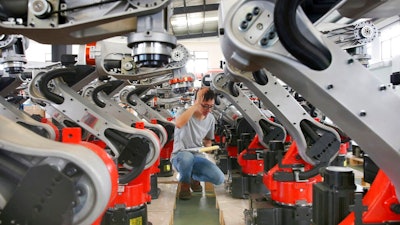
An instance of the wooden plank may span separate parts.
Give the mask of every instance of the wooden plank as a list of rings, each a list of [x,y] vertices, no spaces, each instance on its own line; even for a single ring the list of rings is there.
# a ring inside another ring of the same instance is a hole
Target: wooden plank
[[[353,155],[350,153],[346,155],[347,160],[350,166],[361,165],[362,165],[364,160],[362,159],[364,158],[357,157]]]
[[[154,225],[173,225],[173,212],[169,211],[148,211],[148,221],[152,223]]]
[[[173,218],[174,212],[176,205],[176,201],[177,183],[158,183],[158,186],[161,190],[160,194],[157,199],[152,200],[147,209],[148,213],[148,221],[155,225],[173,225]]]
[[[225,191],[224,185],[218,185],[220,186],[215,186],[216,204],[216,206],[219,210],[220,220],[220,224],[223,225],[243,225],[245,220],[244,219],[244,210],[248,208],[249,202],[248,204],[248,200],[244,199],[237,199],[233,198],[230,194]]]
[[[176,177],[177,176],[177,172],[175,170],[173,176],[167,177],[158,177],[157,180],[158,178],[158,183],[162,183],[166,184],[164,183],[169,184],[167,183],[174,184],[174,183],[177,184],[178,182],[178,181]]]

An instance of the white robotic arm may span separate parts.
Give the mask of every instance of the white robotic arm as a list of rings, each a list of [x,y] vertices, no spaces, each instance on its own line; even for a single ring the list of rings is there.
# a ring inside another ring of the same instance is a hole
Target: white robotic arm
[[[250,71],[257,71],[264,67],[297,91],[306,99],[318,108],[365,150],[374,161],[388,176],[395,185],[398,199],[400,195],[400,180],[396,168],[400,159],[400,141],[397,137],[395,132],[400,126],[396,109],[400,108],[400,96],[380,81],[360,63],[323,35],[315,30],[302,11],[293,6],[298,1],[276,1],[277,5],[272,1],[238,1],[224,14],[223,33],[220,39],[223,52],[228,62],[241,70]],[[286,8],[279,4],[287,4]],[[279,40],[275,40],[275,36],[279,36]],[[308,37],[314,35],[313,39]]]
[[[6,0],[0,2],[1,9],[0,12],[4,18],[0,25],[0,33],[9,34],[21,34],[44,44],[85,44],[90,42],[128,33],[137,30],[137,20],[139,16],[158,13],[167,7],[170,1],[159,0],[147,1],[139,0],[129,1],[125,0],[121,1],[112,0],[102,1],[88,0],[80,1],[66,0],[62,1],[58,0]]]

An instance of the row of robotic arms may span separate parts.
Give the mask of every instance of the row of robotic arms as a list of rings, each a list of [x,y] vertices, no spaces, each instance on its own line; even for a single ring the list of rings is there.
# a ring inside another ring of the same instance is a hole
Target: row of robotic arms
[[[393,134],[398,123],[385,123],[379,118],[395,118],[400,96],[390,88],[390,84],[384,84],[366,69],[368,57],[365,53],[365,44],[377,37],[377,30],[369,20],[327,31],[317,29],[319,21],[312,23],[300,6],[303,1],[222,1],[219,9],[220,15],[219,39],[227,63],[222,73],[211,75],[210,84],[219,94],[214,112],[218,119],[217,139],[224,151],[217,152],[216,158],[221,168],[226,168],[228,175],[228,189],[234,198],[249,198],[250,208],[244,211],[245,225],[260,224],[322,224],[398,224],[400,220],[399,201],[399,180],[394,169],[399,159],[399,143]],[[361,190],[355,186],[353,170],[345,166],[345,155],[350,146],[350,139],[355,140],[379,168],[370,189]],[[397,15],[400,9],[393,6],[394,2],[338,1],[331,10],[350,18],[379,18]]]
[[[171,9],[168,1],[74,1],[1,1],[1,63],[3,70],[0,79],[0,119],[2,125],[0,129],[0,178],[0,224],[151,224],[147,216],[147,204],[158,197],[160,190],[157,186],[157,176],[173,176],[170,160],[173,144],[174,124],[171,120],[171,111],[190,102],[193,94],[193,76],[186,73],[184,66],[189,57],[187,49],[182,45],[176,43],[176,38],[167,32]],[[82,44],[79,55],[63,55],[61,62],[27,67],[24,50],[30,46],[27,37],[46,44]],[[46,111],[46,117],[33,118],[22,110],[21,106],[29,107],[29,103],[33,103]],[[110,38],[121,34],[127,35],[116,38]],[[77,61],[85,61],[80,65]]]
[[[232,174],[232,183],[261,183],[255,191],[269,192],[267,196],[251,198],[250,209],[245,211],[246,224],[389,224],[399,222],[399,181],[395,168],[399,158],[399,143],[393,131],[399,126],[394,109],[400,106],[399,96],[385,84],[381,84],[365,67],[365,57],[348,53],[346,44],[361,46],[377,35],[373,25],[368,22],[336,29],[326,33],[317,30],[300,7],[301,0],[253,0],[221,1],[220,8],[220,43],[227,63],[223,73],[210,76],[211,87],[219,93],[214,113],[226,123],[235,127],[236,138],[232,136],[232,129],[220,129],[221,147],[240,164],[242,173],[250,176],[237,178]],[[166,32],[169,1],[86,1],[26,0],[22,1],[1,1],[2,22],[0,28],[7,51],[2,49],[3,70],[1,92],[2,97],[21,85],[23,71],[23,36],[48,44],[87,44],[87,65],[70,65],[33,71],[28,86],[29,96],[64,127],[81,126],[82,132],[66,129],[62,135],[63,143],[50,140],[57,136],[47,125],[31,125],[33,121],[9,109],[15,109],[2,99],[3,111],[16,113],[8,118],[2,114],[1,139],[1,224],[41,224],[51,218],[51,224],[128,224],[145,217],[146,203],[151,199],[149,181],[157,171],[155,166],[162,149],[172,149],[170,132],[162,129],[174,125],[146,104],[155,86],[169,81],[169,91],[179,94],[186,91],[192,80],[181,71],[187,57],[184,47],[176,44],[176,40]],[[354,176],[351,170],[339,166],[343,160],[337,160],[339,150],[346,147],[348,136],[356,141],[381,169],[371,188],[365,196],[355,192]],[[343,16],[376,18],[395,15],[399,10],[394,1],[376,2],[329,1]],[[126,47],[98,41],[121,34],[126,35]],[[257,108],[242,87],[246,87],[270,112],[270,117]],[[133,108],[140,115],[137,119],[112,100],[117,92],[122,104]],[[292,93],[283,87],[281,80],[313,106],[307,110]],[[317,108],[336,125],[326,124],[315,118]],[[238,134],[255,132],[255,137],[248,136],[238,141]],[[39,126],[41,131],[29,132],[26,128]],[[250,190],[231,190],[239,196]],[[140,116],[154,119],[152,123],[144,122]],[[239,145],[233,146],[226,141],[227,137]],[[390,124],[382,122],[380,118],[390,119]],[[38,133],[48,133],[45,139]],[[261,182],[255,175],[261,174]]]

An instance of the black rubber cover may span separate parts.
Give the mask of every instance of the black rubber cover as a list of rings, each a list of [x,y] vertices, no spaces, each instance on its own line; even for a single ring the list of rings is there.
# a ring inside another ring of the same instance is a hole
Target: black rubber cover
[[[303,0],[277,0],[274,11],[274,17],[275,27],[278,34],[280,40],[283,45],[288,51],[290,53],[302,63],[310,68],[314,70],[324,70],[330,65],[331,61],[331,55],[328,49],[313,43],[304,36],[297,25],[296,20],[296,12],[298,7]]]

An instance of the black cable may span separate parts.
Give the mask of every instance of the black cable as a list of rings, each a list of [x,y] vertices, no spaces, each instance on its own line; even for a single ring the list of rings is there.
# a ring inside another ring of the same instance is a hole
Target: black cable
[[[56,104],[62,104],[64,101],[64,97],[61,96],[54,93],[49,90],[48,85],[51,80],[59,77],[66,76],[72,76],[76,74],[76,71],[72,69],[68,68],[59,68],[61,69],[57,69],[49,71],[40,78],[38,82],[38,86],[40,91],[46,99],[50,100]]]
[[[313,43],[304,36],[300,30],[296,22],[297,9],[303,0],[277,0],[274,11],[274,19],[275,27],[282,45],[296,58],[302,63],[312,69],[317,70],[323,70],[330,66],[331,60],[331,55],[328,49],[322,46],[318,46],[317,44]]]

